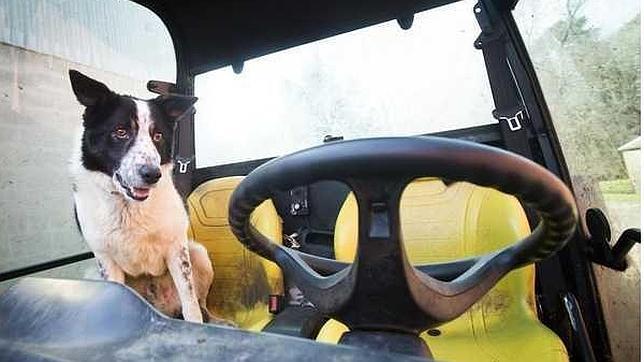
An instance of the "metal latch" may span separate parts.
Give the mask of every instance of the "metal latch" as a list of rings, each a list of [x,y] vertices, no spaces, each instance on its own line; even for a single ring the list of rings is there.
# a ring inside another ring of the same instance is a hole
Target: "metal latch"
[[[521,109],[512,116],[500,116],[495,110],[494,116],[497,120],[502,121],[506,121],[510,130],[515,131],[522,129],[522,123],[525,119],[525,114],[523,109]]]
[[[283,234],[283,238],[287,247],[289,247],[293,249],[299,249],[301,246],[299,242],[297,241],[297,237],[300,235],[297,233],[290,234],[292,235]]]
[[[192,162],[192,158],[184,158],[178,157],[177,156],[176,161],[179,166],[179,170],[177,171],[181,174],[185,174],[186,173],[188,169],[188,165]]]

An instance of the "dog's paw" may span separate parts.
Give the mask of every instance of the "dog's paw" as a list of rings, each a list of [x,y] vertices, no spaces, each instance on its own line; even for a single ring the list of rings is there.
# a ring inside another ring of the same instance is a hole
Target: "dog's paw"
[[[233,322],[229,320],[221,318],[215,316],[211,313],[206,308],[202,307],[201,310],[203,318],[204,323],[220,325],[231,327],[238,328],[238,325],[237,325]]]

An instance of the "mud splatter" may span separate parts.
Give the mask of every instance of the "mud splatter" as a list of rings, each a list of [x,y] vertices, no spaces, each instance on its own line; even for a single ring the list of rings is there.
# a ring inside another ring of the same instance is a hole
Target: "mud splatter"
[[[104,266],[101,262],[101,261],[97,259],[97,262],[99,274],[103,280],[108,280],[108,277],[107,272]]]
[[[183,246],[182,251],[179,258],[181,263],[180,265],[182,274],[188,288],[191,292],[193,290],[192,279],[192,268],[190,263],[189,254],[187,246]]]

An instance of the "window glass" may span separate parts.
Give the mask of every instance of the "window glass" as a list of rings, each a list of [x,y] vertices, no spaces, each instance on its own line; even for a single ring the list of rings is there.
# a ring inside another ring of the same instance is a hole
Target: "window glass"
[[[68,69],[73,68],[105,83],[114,90],[146,98],[155,96],[144,89],[148,79],[175,80],[175,58],[170,36],[160,20],[150,11],[130,1],[58,0],[0,0],[0,145],[4,151],[0,155],[0,272],[79,253],[87,250],[74,221],[72,192],[68,166],[81,126],[83,109],[76,101],[68,79]]]
[[[94,258],[82,261],[70,264],[64,266],[46,270],[38,273],[29,274],[29,277],[54,278],[79,279],[90,279],[101,280]],[[19,279],[11,279],[0,283],[0,294],[21,280]]]
[[[612,2],[600,0],[548,0],[540,2],[520,1],[514,15],[528,49],[549,107],[572,179],[575,192],[582,211],[589,207],[602,208],[611,223],[614,243],[625,228],[640,227],[640,132],[640,2],[636,0]],[[596,266],[595,269],[615,361],[639,360],[640,261],[638,245],[630,254],[628,261],[630,266],[624,274]]]
[[[241,74],[235,74],[229,66],[196,76],[194,93],[201,99],[196,105],[196,159],[198,167],[203,167],[276,156],[321,143],[326,135],[342,136],[346,139],[381,136],[414,135],[492,123],[491,111],[493,104],[481,53],[472,46],[480,31],[472,12],[473,1],[465,1],[417,14],[411,29],[403,30],[393,21],[355,31],[247,61]]]

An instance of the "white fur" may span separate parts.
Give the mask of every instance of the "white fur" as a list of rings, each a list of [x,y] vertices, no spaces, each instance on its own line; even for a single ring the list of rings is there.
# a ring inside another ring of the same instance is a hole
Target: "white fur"
[[[138,171],[140,166],[147,164],[160,165],[160,156],[150,136],[150,132],[153,122],[150,118],[150,111],[147,102],[138,100],[134,100],[136,105],[138,130],[133,145],[124,156],[117,170],[117,172],[128,185],[136,187],[145,185],[145,183],[141,178]]]
[[[126,274],[135,277],[142,275],[160,276],[169,271],[178,292],[184,318],[189,321],[202,322],[202,317],[195,290],[191,264],[188,249],[187,231],[189,220],[182,201],[174,186],[172,179],[172,163],[161,166],[162,177],[145,201],[135,201],[126,197],[118,184],[110,177],[102,173],[85,169],[81,163],[80,145],[77,146],[71,165],[72,181],[75,186],[74,198],[79,222],[83,236],[94,253],[105,278],[114,282],[124,283]],[[149,111],[144,102],[136,101],[141,123],[131,159],[132,165],[141,157],[148,157],[151,147],[158,163],[160,158],[149,136]]]
[[[183,245],[186,241],[186,235],[188,220],[183,204],[171,181],[172,165],[163,165],[162,176],[156,188],[152,190],[148,199],[142,202],[128,200],[117,188],[109,177],[98,172],[84,170],[75,176],[76,190],[74,195],[79,221],[84,237],[93,251],[111,256],[127,274],[134,276],[146,273],[156,276],[160,275],[166,271],[163,253],[173,242]]]

